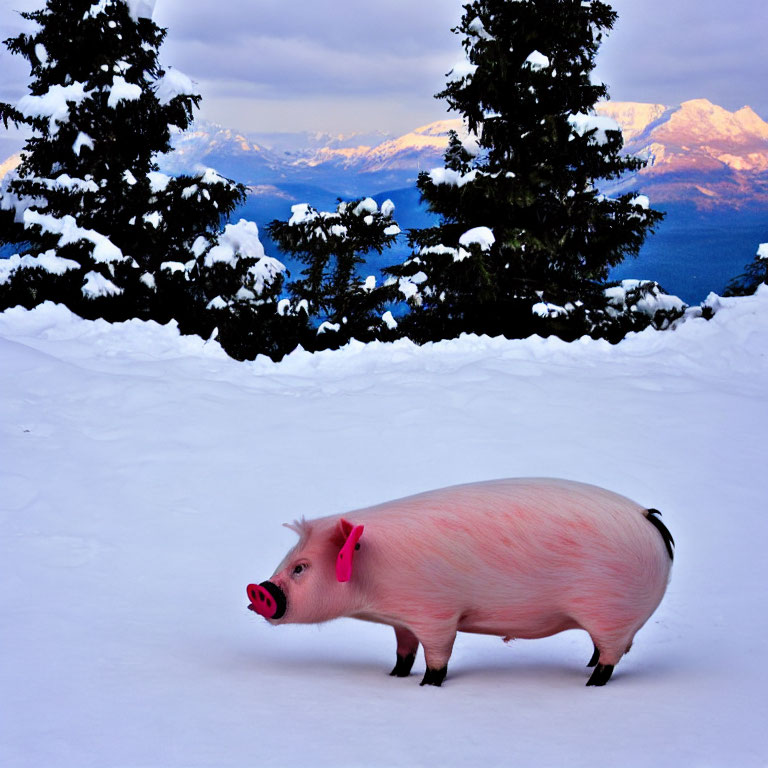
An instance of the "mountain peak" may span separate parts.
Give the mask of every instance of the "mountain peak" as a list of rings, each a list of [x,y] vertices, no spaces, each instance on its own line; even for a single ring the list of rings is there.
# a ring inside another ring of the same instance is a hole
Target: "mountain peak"
[[[21,153],[17,153],[0,162],[0,181],[11,171],[15,169],[21,162]]]
[[[423,125],[415,129],[412,133],[419,136],[440,137],[445,137],[452,130],[460,134],[466,133],[462,118],[454,118],[452,119],[446,119]]]
[[[670,118],[654,132],[658,140],[668,144],[692,145],[698,143],[704,143],[721,151],[732,151],[748,147],[752,150],[768,151],[768,146],[764,146],[768,138],[768,125],[748,106],[736,112],[731,112],[703,98],[683,102],[677,110],[671,113]]]
[[[768,141],[768,124],[749,106],[745,106],[734,113],[734,117],[745,130],[761,137]]]
[[[626,152],[649,159],[649,165],[640,171],[637,177],[620,181],[618,187],[638,187],[651,194],[655,201],[664,202],[684,200],[694,202],[702,207],[725,205],[738,207],[750,201],[764,203],[768,198],[768,189],[764,175],[768,170],[768,125],[748,106],[732,112],[704,98],[687,100],[676,107],[665,108],[660,105],[641,105],[621,103],[598,105],[598,112],[612,115],[623,128]]]
[[[669,109],[666,105],[653,103],[633,102],[615,102],[607,101],[596,104],[596,110],[599,114],[613,118],[621,127],[625,142],[630,142],[642,134],[654,123],[662,118]]]
[[[705,98],[702,97],[683,101],[680,106],[682,109],[708,111],[727,111]]]
[[[744,105],[741,109],[737,110],[734,114],[746,117],[750,119],[756,118],[762,121],[758,114],[748,105]]]

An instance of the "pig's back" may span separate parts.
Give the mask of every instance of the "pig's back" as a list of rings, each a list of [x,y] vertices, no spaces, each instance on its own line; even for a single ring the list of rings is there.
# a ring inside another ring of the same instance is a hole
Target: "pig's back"
[[[458,485],[418,494],[350,513],[355,520],[377,527],[407,530],[428,539],[452,538],[451,533],[460,533],[496,544],[499,534],[516,534],[527,539],[538,539],[551,528],[561,530],[563,526],[580,528],[587,534],[610,536],[627,527],[641,527],[646,510],[640,505],[623,496],[599,487],[574,481],[544,478],[513,478]]]

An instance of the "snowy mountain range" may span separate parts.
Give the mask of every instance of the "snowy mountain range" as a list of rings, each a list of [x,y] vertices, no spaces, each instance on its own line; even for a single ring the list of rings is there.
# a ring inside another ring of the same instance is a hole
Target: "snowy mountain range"
[[[369,194],[412,186],[419,171],[441,164],[449,130],[464,131],[460,119],[436,121],[398,137],[379,132],[344,135],[301,133],[243,133],[207,122],[197,122],[193,129],[175,137],[175,152],[160,162],[165,172],[182,173],[198,166],[213,167],[225,175],[249,185],[257,197],[291,197],[296,185],[314,187],[336,195]],[[676,106],[628,102],[606,102],[598,105],[598,112],[614,118],[623,129],[626,151],[649,159],[648,167],[610,188],[638,188],[656,203],[693,202],[698,208],[760,206],[768,205],[768,125],[748,105],[733,113],[704,99],[695,99]],[[19,160],[17,155],[0,162],[0,179]]]
[[[626,102],[608,102],[598,105],[598,112],[612,117],[622,126],[627,151],[649,159],[649,165],[636,176],[622,180],[620,187],[637,187],[657,202],[694,202],[700,208],[723,206],[768,205],[768,125],[749,106],[732,113],[704,99],[695,99],[676,106]],[[440,165],[449,130],[463,131],[460,119],[430,123],[397,138],[381,133],[336,136],[325,134],[245,134],[204,122],[175,140],[176,151],[164,164],[166,170],[181,171],[197,164],[209,165],[255,187],[300,182],[341,194],[365,194],[412,185],[419,170]]]
[[[654,206],[667,212],[667,217],[655,235],[647,240],[637,260],[629,260],[614,271],[615,279],[641,277],[659,280],[666,290],[693,302],[702,300],[710,290],[720,291],[753,257],[758,244],[768,239],[768,124],[747,106],[733,113],[704,99],[695,99],[676,106],[612,101],[597,105],[600,113],[614,118],[622,128],[627,151],[649,159],[648,167],[603,189],[609,194],[632,188],[649,196]],[[249,199],[238,214],[257,222],[262,231],[269,220],[289,218],[291,205],[306,202],[323,209],[334,206],[337,198],[370,195],[380,202],[389,197],[396,205],[396,218],[403,230],[425,225],[431,217],[420,203],[415,181],[419,171],[441,165],[449,130],[463,131],[460,119],[434,122],[397,137],[383,133],[336,135],[317,133],[245,133],[202,121],[174,139],[175,152],[161,159],[162,171],[179,174],[200,167],[213,167],[224,175],[249,185]],[[0,159],[18,151],[22,144],[21,138],[0,135]],[[0,178],[18,163],[18,155],[0,163]]]
[[[638,186],[656,202],[691,202],[704,209],[723,206],[741,208],[747,205],[768,205],[768,125],[748,105],[732,113],[704,99],[695,99],[675,107],[653,104],[610,102],[599,105],[598,111],[615,119],[622,127],[627,152],[647,158],[650,164],[633,179],[624,180],[623,186]]]
[[[181,172],[197,165],[211,165],[221,172],[249,185],[278,184],[296,182],[314,184],[341,194],[359,194],[406,186],[413,183],[420,169],[433,167],[441,162],[449,129],[461,130],[461,121],[446,120],[423,126],[400,137],[393,137],[384,133],[339,135],[303,133],[285,134],[245,134],[210,123],[197,123],[193,129],[177,136],[174,142],[175,151],[163,163],[163,169],[169,172]]]

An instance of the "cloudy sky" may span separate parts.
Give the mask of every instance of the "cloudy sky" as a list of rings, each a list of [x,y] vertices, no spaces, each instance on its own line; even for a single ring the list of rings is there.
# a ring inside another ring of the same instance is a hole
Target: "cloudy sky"
[[[156,1],[155,20],[170,31],[160,57],[164,64],[180,68],[196,81],[203,96],[202,118],[245,131],[320,131],[341,132],[383,130],[398,134],[443,117],[443,105],[432,97],[442,86],[444,75],[462,55],[459,39],[449,31],[461,15],[462,0],[161,0]],[[620,20],[601,50],[596,76],[609,84],[612,99],[675,104],[701,96],[732,110],[749,103],[763,118],[768,119],[768,55],[766,51],[768,1],[756,0],[612,0]],[[27,80],[25,64],[3,50],[0,56],[0,100],[15,101],[24,93]],[[14,11],[40,7],[42,0],[0,0],[0,39],[19,32],[23,23]]]

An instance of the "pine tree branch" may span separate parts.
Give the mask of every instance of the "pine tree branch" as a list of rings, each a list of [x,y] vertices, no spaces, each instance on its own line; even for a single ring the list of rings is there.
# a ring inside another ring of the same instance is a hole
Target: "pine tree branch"
[[[5,128],[8,129],[8,123],[12,122],[18,127],[19,124],[29,124],[29,119],[9,103],[0,102],[0,119],[3,123]]]

